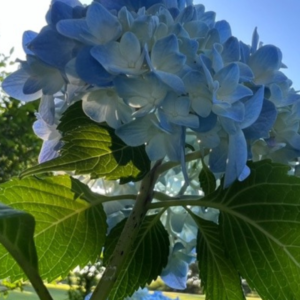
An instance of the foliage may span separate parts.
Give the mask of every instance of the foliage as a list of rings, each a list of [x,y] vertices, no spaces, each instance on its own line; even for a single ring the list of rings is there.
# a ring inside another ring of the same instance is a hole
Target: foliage
[[[34,113],[38,108],[38,103],[34,102],[22,104],[17,100],[6,96],[0,91],[0,126],[1,130],[0,143],[1,152],[0,153],[0,182],[4,182],[17,175],[23,170],[37,163],[37,157],[41,146],[41,142],[34,134],[31,127],[35,119]],[[7,75],[8,75],[5,70],[9,64],[9,57],[0,54],[0,84]]]
[[[198,262],[201,284],[207,299],[230,300],[244,300],[242,277],[265,299],[282,299],[295,300],[299,298],[300,258],[299,246],[300,219],[299,206],[300,184],[299,172],[300,136],[300,96],[292,87],[292,83],[282,72],[282,53],[276,46],[260,44],[256,29],[250,46],[233,37],[228,21],[215,21],[215,14],[189,1],[145,0],[96,1],[86,7],[75,0],[65,2],[53,1],[47,14],[47,26],[39,33],[25,31],[23,43],[27,58],[16,72],[5,79],[2,86],[10,96],[29,103],[40,98],[39,108],[33,128],[36,135],[44,140],[39,157],[40,164],[22,172],[23,179],[14,179],[0,185],[0,241],[3,246],[0,250],[0,276],[15,280],[28,277],[42,300],[52,300],[41,279],[52,280],[67,273],[77,265],[93,264],[101,254],[106,268],[93,293],[85,297],[92,300],[157,299],[164,297],[158,293],[151,295],[143,288],[158,276],[171,288],[185,289],[190,263]],[[55,172],[50,176],[35,177],[45,172]]]

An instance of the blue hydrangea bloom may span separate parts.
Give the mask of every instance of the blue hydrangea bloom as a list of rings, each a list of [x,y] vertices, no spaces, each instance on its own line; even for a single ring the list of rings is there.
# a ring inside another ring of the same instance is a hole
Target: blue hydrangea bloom
[[[224,186],[227,187],[236,180],[244,180],[250,174],[246,163],[250,159],[270,158],[287,162],[296,158],[300,150],[298,122],[300,95],[293,89],[291,80],[281,70],[286,67],[282,61],[282,53],[277,46],[260,44],[257,28],[253,33],[251,45],[247,45],[232,35],[230,24],[226,21],[215,21],[216,13],[205,11],[204,5],[194,4],[189,0],[97,0],[86,6],[82,5],[79,0],[53,0],[46,16],[47,24],[39,33],[28,31],[23,36],[23,47],[28,59],[20,64],[20,69],[4,80],[3,89],[12,96],[23,101],[30,101],[43,97],[44,101],[40,109],[36,131],[44,140],[43,152],[48,154],[44,157],[54,157],[60,144],[55,145],[53,135],[41,133],[41,119],[53,131],[57,125],[57,116],[65,110],[66,105],[54,110],[50,97],[64,99],[69,105],[82,98],[84,112],[97,123],[106,122],[124,142],[131,146],[146,145],[147,154],[152,161],[163,158],[180,162],[184,168],[187,142],[196,149],[208,154],[209,167],[217,176],[225,175]],[[185,181],[190,180],[186,171]]]

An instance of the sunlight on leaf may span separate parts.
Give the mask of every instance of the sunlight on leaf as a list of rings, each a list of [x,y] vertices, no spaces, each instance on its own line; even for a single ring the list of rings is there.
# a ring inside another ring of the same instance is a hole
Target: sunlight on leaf
[[[107,226],[105,214],[101,205],[92,206],[78,196],[78,185],[84,185],[78,181],[75,192],[71,189],[76,180],[67,176],[57,176],[40,179],[31,177],[21,180],[15,179],[0,186],[0,201],[18,210],[23,210],[29,213],[35,218],[36,224],[34,238],[39,259],[39,265],[40,275],[45,279],[50,281],[60,276],[66,276],[69,270],[79,265],[83,266],[90,261],[95,261],[101,250],[104,243]],[[0,277],[3,278],[10,276],[13,281],[23,276],[19,268],[4,248],[0,248]],[[9,264],[10,268],[6,268]]]
[[[79,102],[70,107],[61,120],[62,120],[58,128],[62,131],[64,144],[59,157],[28,169],[21,174],[22,177],[35,174],[56,171],[74,171],[76,175],[83,174],[87,174],[94,178],[104,178],[108,180],[115,180],[120,179],[121,184],[131,181],[139,181],[146,175],[150,168],[150,162],[145,151],[145,146],[133,147],[128,146],[115,135],[114,130],[103,124],[97,124],[84,115]]]

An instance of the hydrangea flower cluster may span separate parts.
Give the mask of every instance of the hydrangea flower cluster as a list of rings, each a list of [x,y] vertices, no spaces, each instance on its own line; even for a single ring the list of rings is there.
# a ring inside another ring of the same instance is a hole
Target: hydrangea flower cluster
[[[279,70],[284,67],[281,50],[272,45],[259,45],[257,30],[253,33],[252,45],[247,45],[232,35],[230,25],[225,21],[215,21],[215,12],[206,12],[203,5],[193,5],[191,0],[96,0],[86,7],[77,0],[53,0],[46,17],[48,25],[38,33],[28,31],[24,33],[23,46],[28,58],[20,63],[20,69],[7,78],[3,84],[4,90],[13,97],[26,102],[41,98],[38,120],[34,125],[35,133],[45,141],[39,160],[44,161],[55,157],[60,147],[60,134],[56,129],[61,114],[71,103],[83,99],[83,109],[86,115],[97,122],[106,122],[124,142],[131,146],[146,145],[147,154],[152,161],[167,157],[171,160],[184,162],[186,142],[192,140],[194,148],[209,154],[209,167],[215,173],[225,174],[224,187],[229,186],[235,179],[244,180],[250,173],[246,163],[249,158],[255,160],[267,157],[286,163],[296,158],[300,150],[299,121],[300,95],[291,87],[292,82]]]

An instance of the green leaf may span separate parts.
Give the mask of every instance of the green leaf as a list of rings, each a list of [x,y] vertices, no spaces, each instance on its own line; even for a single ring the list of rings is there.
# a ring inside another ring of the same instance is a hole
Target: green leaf
[[[26,212],[15,210],[8,206],[0,204],[0,242],[22,269],[30,280],[40,298],[46,300],[51,300],[52,298],[39,275],[38,268],[38,259],[33,236],[34,235],[35,223],[34,217]]]
[[[115,180],[120,179],[121,184],[133,181],[139,181],[147,174],[150,169],[150,161],[145,151],[144,145],[137,147],[131,147],[127,145],[119,138],[115,135],[114,130],[104,124],[95,123],[82,113],[81,101],[71,106],[62,118],[58,128],[62,131],[64,144],[59,157],[41,164],[33,167],[23,172],[20,176],[26,176],[41,173],[55,171],[74,171],[76,175],[85,174],[91,175],[91,178],[96,178],[103,177],[108,180]]]
[[[152,280],[156,279],[160,274],[162,270],[166,265],[168,261],[169,247],[169,237],[167,232],[159,219],[160,218],[160,214],[146,217],[142,224],[137,237],[132,248],[132,253],[129,254],[122,271],[110,293],[109,299],[119,300],[123,300],[128,296],[132,295],[139,287],[144,287],[147,283],[150,284]],[[125,223],[127,219],[125,219],[113,228],[107,238],[105,245],[104,259],[104,263],[106,265],[116,245]]]
[[[197,240],[197,257],[199,264],[201,283],[204,288],[206,295],[206,299],[231,300],[241,300],[245,299],[241,286],[240,276],[231,261],[225,253],[223,244],[220,237],[219,226],[211,221],[207,221],[191,214],[199,229]]]
[[[40,275],[45,279],[50,281],[60,276],[65,277],[69,270],[79,265],[84,266],[90,261],[95,261],[97,257],[101,252],[104,242],[107,228],[106,221],[106,217],[101,204],[96,205],[92,205],[80,198],[84,193],[84,185],[76,180],[67,176],[56,176],[41,179],[30,177],[21,180],[15,179],[0,186],[0,201],[18,210],[22,210],[31,214],[35,218],[36,226],[34,237],[39,260],[39,265]],[[22,272],[4,248],[0,248],[0,278],[4,278],[10,276],[12,280],[17,280],[23,276]]]
[[[0,242],[14,258],[17,261],[23,265],[27,263],[31,265],[32,268],[38,271],[38,262],[36,250],[33,238],[35,225],[35,221],[32,215],[25,212],[13,209],[11,207],[1,204],[0,205]]]
[[[216,188],[216,180],[214,175],[211,171],[207,166],[203,160],[202,161],[202,167],[201,171],[199,175],[199,179],[200,185],[205,195],[208,195],[214,192]]]
[[[300,291],[299,279],[300,275],[300,178],[287,175],[288,167],[266,161],[250,164],[251,174],[245,181],[232,184],[228,189],[219,191],[206,198],[209,202],[214,202],[213,206],[220,209],[220,231],[226,250],[238,271],[247,281],[249,285],[255,288],[263,299],[278,299],[295,300],[299,299]]]

